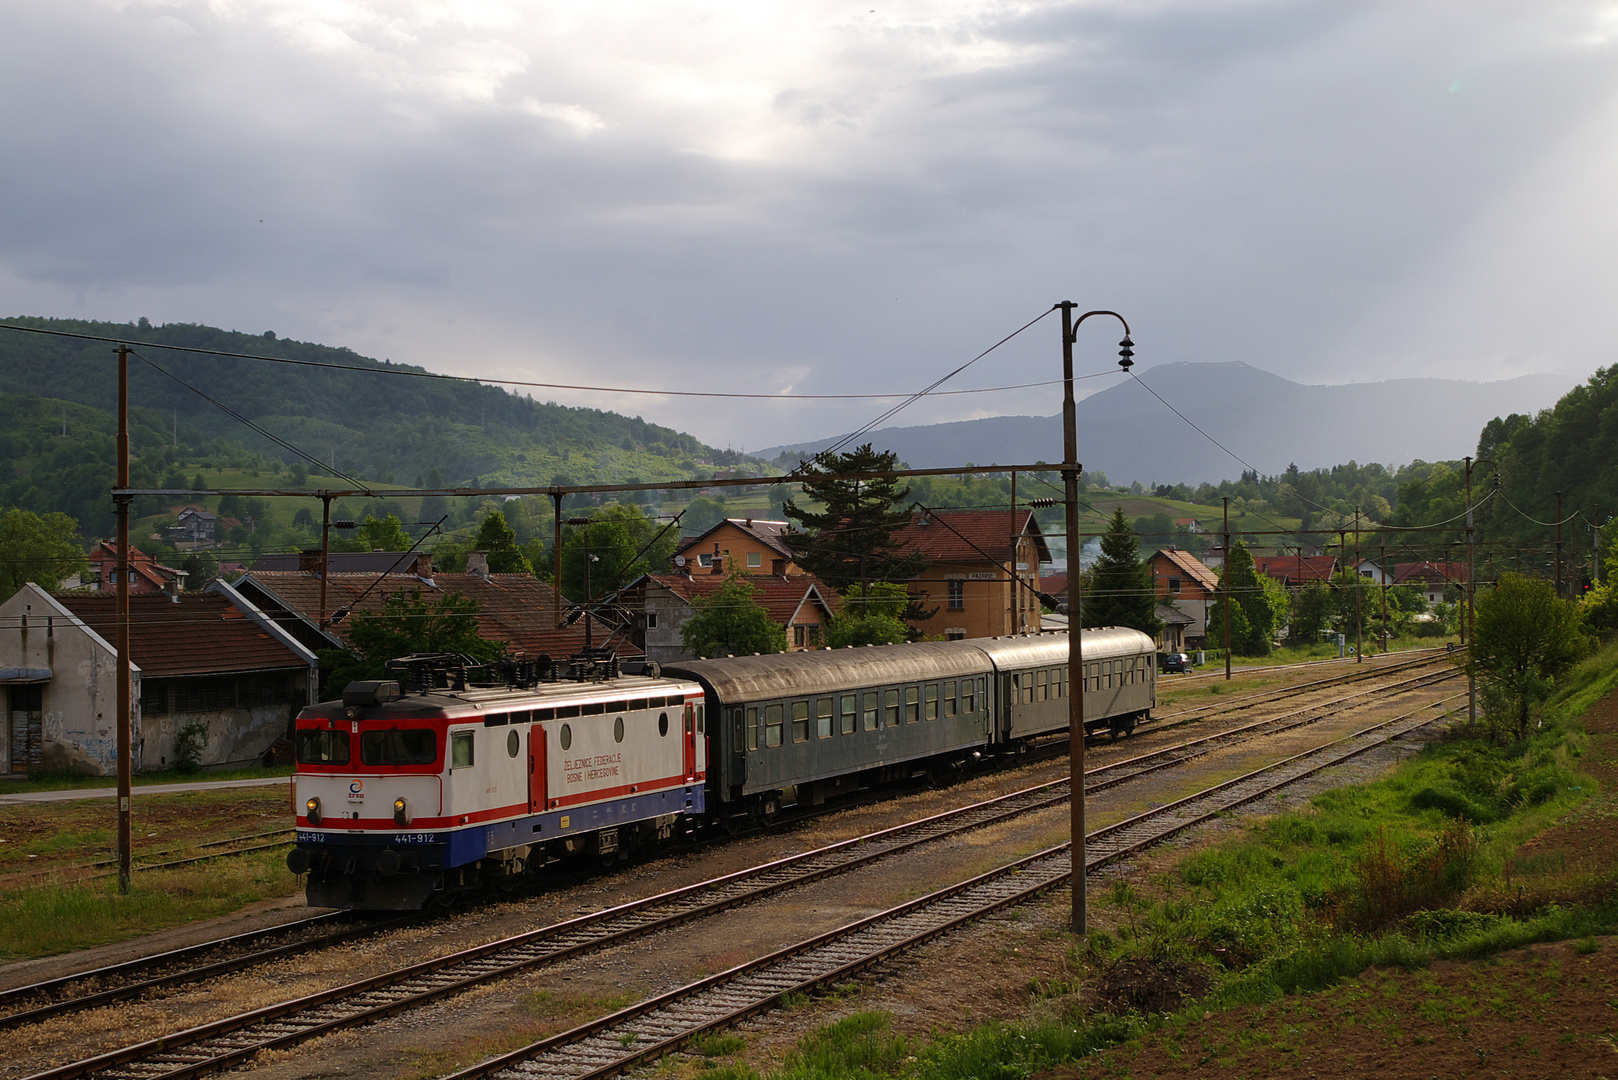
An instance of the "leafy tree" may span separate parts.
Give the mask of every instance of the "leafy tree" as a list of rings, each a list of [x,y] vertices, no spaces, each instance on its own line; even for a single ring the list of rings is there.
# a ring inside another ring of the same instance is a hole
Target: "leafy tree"
[[[387,660],[419,652],[454,652],[479,660],[495,660],[507,652],[507,642],[482,639],[476,616],[481,607],[475,600],[457,592],[432,601],[425,600],[419,587],[387,594],[379,611],[354,613],[348,635],[350,651],[329,650],[321,654],[322,665],[328,668],[327,686],[339,690],[353,680],[385,678]]]
[[[583,600],[585,592],[585,542],[588,535],[589,553],[592,558],[590,569],[590,591],[596,598],[622,587],[643,573],[668,567],[678,541],[677,529],[664,527],[646,516],[636,505],[617,504],[599,509],[592,517],[588,532],[582,527],[573,527],[563,538],[562,592],[572,600]]]
[[[1232,613],[1231,647],[1234,654],[1246,656],[1266,656],[1271,652],[1277,617],[1271,593],[1256,572],[1251,554],[1240,540],[1233,545],[1222,570],[1221,589],[1209,609],[1209,626],[1211,634],[1223,635],[1225,583],[1228,579]]]
[[[78,538],[78,522],[64,513],[54,512],[41,516],[25,510],[13,509],[0,514],[0,601],[9,598],[26,583],[33,582],[48,590],[55,590],[64,579],[89,568]]]
[[[533,574],[533,568],[528,558],[518,544],[514,530],[508,525],[503,512],[493,510],[484,517],[475,542],[475,549],[487,552],[489,571],[496,573],[518,573]]]
[[[727,515],[727,507],[724,499],[705,496],[700,496],[687,505],[682,518],[682,525],[687,535],[699,535],[726,519]]]
[[[1321,634],[1331,628],[1334,611],[1333,598],[1329,589],[1322,582],[1313,582],[1293,595],[1288,618],[1289,631],[1287,638],[1289,644],[1303,645],[1316,643],[1321,640]],[[1222,635],[1223,629],[1221,624],[1209,624],[1210,635]]]
[[[400,552],[409,550],[413,542],[403,529],[400,520],[391,513],[379,520],[368,514],[354,532],[353,537],[340,539],[333,543],[334,550],[367,552],[372,551]]]
[[[787,651],[786,629],[773,621],[768,612],[756,599],[763,592],[739,577],[732,574],[715,593],[695,598],[693,602],[696,612],[681,628],[682,639],[686,648],[699,658],[718,656],[777,653]]]
[[[1463,666],[1495,695],[1503,707],[1509,710],[1512,728],[1519,739],[1527,735],[1531,704],[1549,696],[1556,678],[1589,652],[1590,641],[1584,630],[1577,605],[1558,599],[1552,585],[1512,572],[1502,574],[1494,588],[1478,591],[1475,600],[1475,632]]]
[[[206,551],[192,551],[181,565],[186,573],[186,588],[193,591],[201,589],[218,576],[219,564],[213,553]]]
[[[1157,603],[1150,565],[1140,557],[1134,532],[1118,506],[1101,541],[1101,554],[1088,575],[1089,581],[1083,601],[1083,625],[1087,627],[1118,626],[1133,628],[1154,636],[1161,632],[1162,624],[1155,614]]]
[[[826,643],[830,648],[901,643],[911,639],[912,629],[903,621],[912,599],[905,587],[894,583],[874,582],[865,588],[856,583],[845,589],[843,595],[845,606],[841,613],[833,617],[827,628]]]
[[[854,582],[899,581],[914,577],[925,566],[925,558],[917,553],[905,553],[891,535],[910,521],[909,511],[895,508],[907,501],[911,489],[899,487],[896,479],[832,479],[829,474],[893,470],[898,464],[894,452],[875,452],[869,442],[851,452],[821,457],[805,467],[802,485],[805,506],[790,498],[781,510],[796,525],[783,536],[797,563],[841,591]],[[822,503],[821,512],[806,509],[810,501]]]

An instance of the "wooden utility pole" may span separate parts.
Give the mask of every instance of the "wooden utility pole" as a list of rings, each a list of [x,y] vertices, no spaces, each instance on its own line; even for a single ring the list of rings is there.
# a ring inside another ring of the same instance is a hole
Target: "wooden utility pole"
[[[1562,536],[1563,514],[1563,492],[1556,491],[1556,527],[1555,550],[1555,589],[1558,599],[1565,599],[1563,576],[1563,540]]]
[[[129,593],[129,521],[132,495],[115,495],[117,538],[116,640],[118,678],[116,690],[117,726],[117,850],[119,891],[126,894],[130,889],[132,852],[131,807],[133,715]],[[129,488],[128,355],[129,347],[120,345],[117,350],[119,370],[117,457],[117,482],[120,489]]]
[[[1360,579],[1359,565],[1361,561],[1360,538],[1360,511],[1356,506],[1355,517],[1355,532],[1356,542],[1353,580],[1355,603],[1356,653],[1356,663],[1363,663],[1363,647],[1362,590],[1358,583]]]
[[[1382,651],[1385,655],[1389,650],[1390,628],[1387,603],[1388,580],[1389,576],[1386,555],[1386,546],[1384,542],[1380,547],[1379,560],[1379,570],[1382,616]]]
[[[1467,551],[1466,614],[1466,643],[1472,642],[1475,631],[1474,617],[1475,603],[1475,539],[1472,496],[1472,471],[1473,459],[1469,455],[1463,459],[1465,464],[1466,512],[1465,520]],[[1469,723],[1475,724],[1477,718],[1476,697],[1476,679],[1468,666]]]

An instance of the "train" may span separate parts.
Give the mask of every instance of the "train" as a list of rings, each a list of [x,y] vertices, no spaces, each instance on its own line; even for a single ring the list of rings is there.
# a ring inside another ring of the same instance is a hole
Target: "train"
[[[339,699],[307,708],[295,719],[293,792],[297,835],[286,862],[305,882],[309,905],[360,910],[412,910],[438,905],[473,890],[512,887],[560,859],[592,859],[607,863],[703,827],[752,828],[795,806],[812,806],[869,787],[924,774],[942,780],[990,757],[1021,753],[1035,740],[1067,731],[1071,687],[1066,632],[683,661],[659,666],[597,652],[554,664],[546,659],[481,667],[453,657],[423,656],[397,660],[401,679],[352,682]],[[1156,649],[1152,638],[1131,628],[1108,627],[1083,630],[1086,734],[1129,735],[1156,707]]]

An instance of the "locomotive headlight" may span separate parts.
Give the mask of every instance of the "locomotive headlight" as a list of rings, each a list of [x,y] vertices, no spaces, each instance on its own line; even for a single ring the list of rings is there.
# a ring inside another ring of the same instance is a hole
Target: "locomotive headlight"
[[[306,800],[306,815],[308,820],[311,825],[320,825],[322,816],[321,813],[321,806],[319,798],[315,796],[312,796]]]
[[[407,801],[404,797],[397,797],[393,803],[393,817],[396,825],[402,828],[408,827],[411,822],[411,817]]]

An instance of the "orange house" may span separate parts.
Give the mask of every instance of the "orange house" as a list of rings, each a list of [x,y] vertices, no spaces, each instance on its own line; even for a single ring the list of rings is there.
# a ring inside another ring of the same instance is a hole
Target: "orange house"
[[[1051,562],[1050,552],[1032,512],[1024,509],[984,511],[948,511],[915,513],[908,525],[893,534],[904,550],[921,553],[929,565],[907,584],[912,595],[926,609],[937,609],[930,619],[915,623],[925,635],[950,640],[1040,632],[1039,565]]]
[[[788,522],[748,518],[731,518],[720,522],[700,535],[683,538],[674,558],[676,572],[693,575],[708,573],[722,576],[731,570],[748,575],[795,576],[804,573],[793,560],[793,554],[781,538],[788,528]]]

